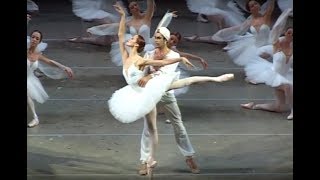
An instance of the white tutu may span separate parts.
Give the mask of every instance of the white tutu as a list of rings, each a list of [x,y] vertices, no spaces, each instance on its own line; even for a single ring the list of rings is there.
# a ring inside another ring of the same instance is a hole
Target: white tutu
[[[34,70],[37,69],[38,65],[38,61],[36,61],[33,63],[31,63],[28,59],[27,61],[27,92],[31,98],[35,100],[40,103],[44,103],[49,97],[43,87],[40,81],[34,74]]]
[[[120,18],[119,17],[113,7],[113,2],[108,0],[109,1],[99,0],[72,0],[72,10],[75,15],[85,20],[89,20],[90,21],[96,19],[100,19],[107,18],[111,20],[113,22],[118,22]],[[106,11],[107,10],[111,11],[110,12],[110,13]]]
[[[156,105],[164,94],[168,89],[171,84],[176,78],[180,73],[175,72],[168,74],[163,74],[150,79],[144,88],[142,88],[136,85],[131,84],[124,87],[114,92],[110,99],[108,100],[109,110],[114,117],[121,122],[126,123],[130,123],[135,121],[141,118],[151,111]],[[135,75],[142,72],[138,70],[132,73]]]
[[[264,83],[272,87],[277,87],[283,84],[293,84],[293,69],[291,68],[292,62],[292,57],[287,64],[285,61],[286,61],[285,56],[282,52],[278,52],[273,55],[273,63],[271,63],[261,58],[260,61],[258,61],[250,62],[245,68],[246,75],[248,79],[248,80],[253,81],[259,83]]]
[[[240,66],[245,66],[251,61],[256,61],[259,56],[260,55],[264,53],[272,54],[272,46],[270,42],[270,28],[266,25],[262,25],[258,33],[255,28],[252,26],[250,28],[252,34],[248,33],[242,37],[240,36],[234,41],[229,43],[227,47],[226,46],[227,53],[234,63]]]

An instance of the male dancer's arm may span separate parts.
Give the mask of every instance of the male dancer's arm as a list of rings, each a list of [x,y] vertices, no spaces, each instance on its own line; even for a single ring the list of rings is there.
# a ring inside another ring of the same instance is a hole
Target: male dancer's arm
[[[151,79],[156,76],[158,76],[164,73],[168,73],[175,72],[176,69],[179,63],[179,62],[176,63],[164,66],[156,70],[154,67],[150,66],[149,67],[149,74],[139,80],[138,83],[139,86],[144,87],[150,79]],[[170,53],[163,58],[178,58],[181,56],[177,53],[172,51],[170,51]],[[154,55],[155,49],[154,51],[148,52],[145,54],[144,58],[149,59],[154,59]]]

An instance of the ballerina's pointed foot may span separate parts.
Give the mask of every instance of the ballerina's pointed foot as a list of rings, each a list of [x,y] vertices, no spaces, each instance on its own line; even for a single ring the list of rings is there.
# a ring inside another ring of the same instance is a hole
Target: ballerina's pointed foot
[[[254,102],[249,102],[251,103],[241,104],[241,107],[248,109],[254,109],[254,104],[255,106]]]
[[[67,40],[70,42],[79,42],[79,38],[71,38]]]
[[[228,81],[234,79],[234,74],[226,74],[222,75],[216,78],[218,79],[215,79],[219,82],[223,82]]]
[[[183,38],[188,41],[193,41],[199,38],[199,36],[195,35],[191,36],[187,36]]]
[[[157,161],[153,160],[152,160],[148,162],[147,165],[147,172],[148,176],[152,178],[153,176],[153,170],[157,165],[158,164]]]
[[[39,120],[37,118],[33,119],[29,124],[28,122],[28,127],[31,128],[37,126],[39,124]]]
[[[287,118],[287,120],[293,120],[293,112],[291,113],[290,114]]]
[[[153,162],[148,162],[147,165],[149,168],[155,168],[157,165],[158,164],[157,161],[153,160],[151,161]]]

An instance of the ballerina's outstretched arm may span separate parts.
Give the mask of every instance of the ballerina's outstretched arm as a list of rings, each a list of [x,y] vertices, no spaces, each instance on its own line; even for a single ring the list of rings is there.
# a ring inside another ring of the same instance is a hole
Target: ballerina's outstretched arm
[[[118,34],[120,50],[122,58],[122,64],[124,64],[128,57],[128,53],[125,48],[124,41],[125,43],[125,37],[126,25],[126,21],[125,19],[126,15],[125,11],[121,5],[117,3],[114,5],[113,5],[117,11],[118,11],[121,16],[120,22],[119,25],[119,29]]]
[[[59,63],[44,56],[45,55],[40,54],[39,59],[40,60],[43,62],[45,62],[47,64],[55,66],[63,70],[67,74],[69,78],[73,78],[74,74],[71,68],[70,68]]]

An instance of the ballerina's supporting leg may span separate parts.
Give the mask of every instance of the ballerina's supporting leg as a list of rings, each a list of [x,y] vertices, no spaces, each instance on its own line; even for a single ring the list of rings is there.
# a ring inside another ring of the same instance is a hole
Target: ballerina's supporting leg
[[[284,85],[283,86],[285,97],[285,101],[288,105],[289,104],[291,110],[290,114],[287,118],[288,120],[292,120],[293,118],[293,86],[288,84]]]
[[[33,127],[39,124],[38,116],[37,115],[35,110],[35,106],[33,101],[27,92],[27,100],[29,107],[33,114],[33,119],[29,124],[28,122],[28,127]]]
[[[157,113],[157,111],[155,107],[151,112],[146,115],[147,123],[148,127],[152,142],[151,145],[151,150],[149,159],[147,160],[147,164],[148,168],[152,168],[155,167],[157,162],[153,159],[155,159],[155,151],[157,147],[158,143],[158,134],[156,121]]]
[[[191,84],[207,82],[222,82],[230,80],[234,78],[234,75],[232,74],[225,74],[217,77],[205,76],[195,76],[182,79],[177,80],[172,83],[169,88],[170,89],[176,89],[191,85]]]

